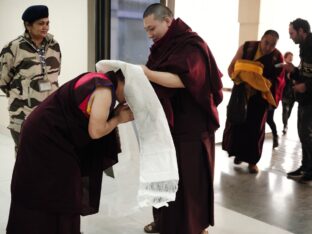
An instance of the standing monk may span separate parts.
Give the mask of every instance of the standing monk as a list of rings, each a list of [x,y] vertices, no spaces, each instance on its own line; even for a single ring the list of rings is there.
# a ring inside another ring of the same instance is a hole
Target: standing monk
[[[179,188],[174,202],[170,202],[168,207],[154,209],[154,222],[144,227],[146,233],[176,234],[192,234],[207,233],[206,228],[214,223],[213,191],[214,157],[215,143],[214,134],[219,125],[217,106],[222,100],[222,91],[221,74],[210,50],[205,42],[180,19],[174,19],[171,10],[159,3],[148,6],[144,13],[144,27],[148,36],[154,43],[151,48],[151,52],[147,64],[143,67],[145,74],[152,83],[166,114],[176,148],[179,173]]]
[[[231,76],[237,72],[234,68],[236,63],[240,63],[238,67],[239,67],[248,72],[250,69],[251,63],[257,73],[261,70],[261,73],[255,75],[259,78],[264,80],[264,84],[270,84],[266,86],[269,90],[271,98],[271,104],[269,98],[265,99],[263,92],[259,91],[265,89],[262,87],[258,90],[251,86],[259,83],[254,77],[246,77],[250,83],[245,83],[245,90],[248,97],[247,110],[247,116],[245,121],[239,124],[233,124],[227,119],[223,137],[222,148],[228,152],[230,156],[235,156],[234,163],[239,164],[243,161],[249,164],[248,168],[250,173],[257,173],[258,169],[257,164],[261,157],[265,133],[265,125],[267,117],[267,112],[270,104],[274,108],[281,98],[282,89],[284,84],[284,74],[282,68],[277,68],[276,64],[282,63],[283,59],[282,55],[275,47],[279,37],[278,33],[273,30],[267,30],[262,37],[260,41],[247,41],[239,48],[228,69],[229,76]],[[250,63],[246,62],[242,63],[240,59],[252,61]]]

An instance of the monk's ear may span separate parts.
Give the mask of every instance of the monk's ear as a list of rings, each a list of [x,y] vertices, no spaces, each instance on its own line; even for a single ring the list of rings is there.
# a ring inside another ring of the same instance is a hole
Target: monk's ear
[[[298,29],[298,34],[302,35],[304,32],[305,31],[301,28]]]
[[[168,26],[170,26],[173,20],[173,19],[169,17],[165,17],[165,19],[164,19]]]

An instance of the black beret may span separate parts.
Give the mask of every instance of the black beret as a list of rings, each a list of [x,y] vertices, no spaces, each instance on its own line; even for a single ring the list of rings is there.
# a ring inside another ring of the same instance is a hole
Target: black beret
[[[34,5],[29,7],[23,12],[22,19],[23,21],[31,23],[39,19],[48,17],[49,15],[48,7],[44,5]]]

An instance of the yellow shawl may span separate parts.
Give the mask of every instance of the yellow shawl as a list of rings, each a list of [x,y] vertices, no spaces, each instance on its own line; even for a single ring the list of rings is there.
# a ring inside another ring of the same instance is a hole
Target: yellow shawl
[[[276,107],[276,103],[270,90],[271,84],[271,82],[266,78],[262,76],[263,72],[263,66],[261,63],[253,61],[241,59],[237,60],[234,66],[234,71],[231,76],[231,78],[234,82],[235,84],[239,84],[242,82],[244,82],[254,89],[260,91],[261,91],[262,95],[263,98],[270,104],[275,107]],[[248,96],[250,96],[250,91]]]

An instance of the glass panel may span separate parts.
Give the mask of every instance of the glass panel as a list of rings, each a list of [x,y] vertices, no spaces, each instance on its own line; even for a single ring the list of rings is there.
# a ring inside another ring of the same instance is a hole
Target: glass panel
[[[143,18],[142,20],[143,13],[147,6],[153,3],[160,2],[153,0],[115,0],[111,2],[111,59],[115,59],[122,60],[127,62],[141,64],[145,64],[149,53],[149,49],[151,42],[147,37],[143,27]]]

